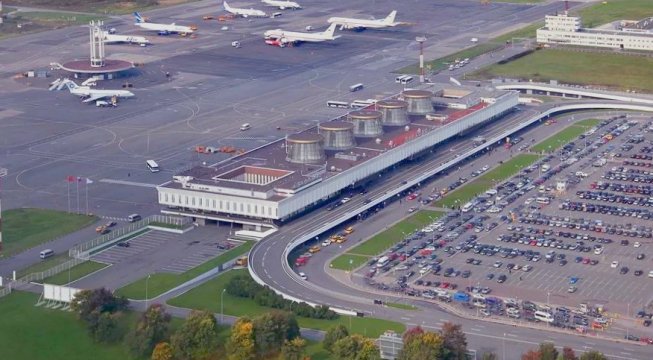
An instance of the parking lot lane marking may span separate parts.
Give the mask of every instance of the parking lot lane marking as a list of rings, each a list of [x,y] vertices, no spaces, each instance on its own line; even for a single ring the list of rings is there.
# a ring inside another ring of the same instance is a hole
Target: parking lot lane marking
[[[517,338],[518,336],[514,334],[508,333],[506,333],[506,336],[511,337]]]
[[[152,184],[139,182],[135,182],[122,180],[106,179],[100,179],[99,182],[112,184],[125,185],[142,187],[155,188],[159,185],[157,184]]]
[[[473,331],[479,331],[479,332],[483,330],[476,328],[469,328]]]

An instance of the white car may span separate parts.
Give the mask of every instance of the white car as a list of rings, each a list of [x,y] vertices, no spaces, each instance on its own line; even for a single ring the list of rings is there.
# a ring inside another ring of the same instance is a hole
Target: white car
[[[528,265],[524,265],[522,268],[522,271],[527,272],[531,270],[532,268],[532,266],[527,264]]]
[[[594,251],[594,254],[597,255],[601,255],[603,253],[603,249],[601,246],[600,248],[596,248]]]
[[[500,261],[495,261],[495,264],[494,262],[493,267],[498,268],[500,268],[502,266],[502,262]]]
[[[307,280],[307,275],[303,272],[299,272],[298,274],[300,278],[304,279],[302,280]]]
[[[346,197],[342,199],[341,202],[343,204],[344,204],[350,201],[352,199],[348,197]]]
[[[527,205],[529,205],[536,199],[532,198],[527,198],[529,199],[526,199],[524,203]]]
[[[323,241],[321,245],[323,246],[321,247],[326,247],[330,245],[332,243],[330,239],[327,239]]]
[[[489,170],[489,166],[487,165],[484,166],[480,169],[485,172],[485,171]]]
[[[650,272],[649,270],[648,276],[649,278],[653,278],[653,270],[651,270]]]
[[[610,268],[617,268],[619,264],[619,262],[617,261],[613,261],[610,266],[612,267]]]
[[[638,248],[642,245],[641,244],[640,242],[636,242],[632,245],[636,248]]]

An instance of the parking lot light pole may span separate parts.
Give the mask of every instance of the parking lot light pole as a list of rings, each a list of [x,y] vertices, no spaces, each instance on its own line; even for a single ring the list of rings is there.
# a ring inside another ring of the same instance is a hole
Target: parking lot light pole
[[[148,286],[149,280],[151,275],[149,273],[146,279],[145,286],[145,310],[147,310],[148,306]]]
[[[221,313],[220,311],[221,316],[221,320],[220,322],[222,326],[224,323],[224,300],[223,300],[226,289],[223,289],[221,293],[221,303],[220,301],[221,307]]]
[[[503,342],[502,344],[503,356],[502,360],[506,360],[506,352],[505,343],[506,337],[506,333],[503,333]]]

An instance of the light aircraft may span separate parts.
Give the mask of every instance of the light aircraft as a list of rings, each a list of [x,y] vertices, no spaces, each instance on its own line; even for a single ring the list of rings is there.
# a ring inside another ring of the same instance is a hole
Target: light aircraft
[[[284,0],[262,0],[262,2],[270,6],[273,6],[278,8],[282,10],[287,9],[300,9],[302,8],[297,2]]]
[[[346,29],[356,29],[375,28],[379,28],[392,27],[403,24],[400,22],[394,22],[397,12],[398,11],[394,10],[388,16],[383,19],[371,20],[350,18],[336,17],[332,17],[327,20],[331,24],[335,24],[339,25],[341,30]]]
[[[167,35],[172,33],[185,34],[189,34],[193,33],[195,29],[193,27],[177,25],[175,23],[169,24],[162,24],[146,22],[144,18],[137,12],[132,13],[135,17],[136,22],[135,25],[143,29],[153,31],[157,31],[159,35]]]
[[[53,82],[49,90],[60,90],[67,87],[71,94],[85,98],[82,102],[87,103],[99,100],[105,98],[127,98],[136,96],[132,92],[125,90],[110,90],[92,89],[88,86],[80,86],[71,80],[67,79]]]
[[[238,8],[231,7],[225,0],[223,3],[224,9],[228,12],[237,16],[241,16],[245,18],[250,17],[267,17],[266,13],[260,10],[255,9],[251,8],[250,9]]]
[[[279,29],[265,31],[264,35],[266,44],[282,47],[299,42],[321,42],[334,40],[340,37],[340,35],[334,36],[335,29],[337,25],[332,23],[324,32],[316,33],[294,32],[286,31]]]
[[[102,38],[105,44],[121,43],[138,44],[144,46],[150,44],[150,41],[144,37],[139,36],[123,35],[112,34],[104,30],[102,33],[103,38]]]

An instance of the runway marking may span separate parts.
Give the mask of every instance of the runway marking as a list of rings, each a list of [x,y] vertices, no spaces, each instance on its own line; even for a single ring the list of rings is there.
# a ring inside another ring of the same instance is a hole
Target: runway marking
[[[98,182],[106,183],[123,185],[136,186],[142,187],[155,188],[159,185],[153,184],[137,182],[109,179],[102,179]]]

